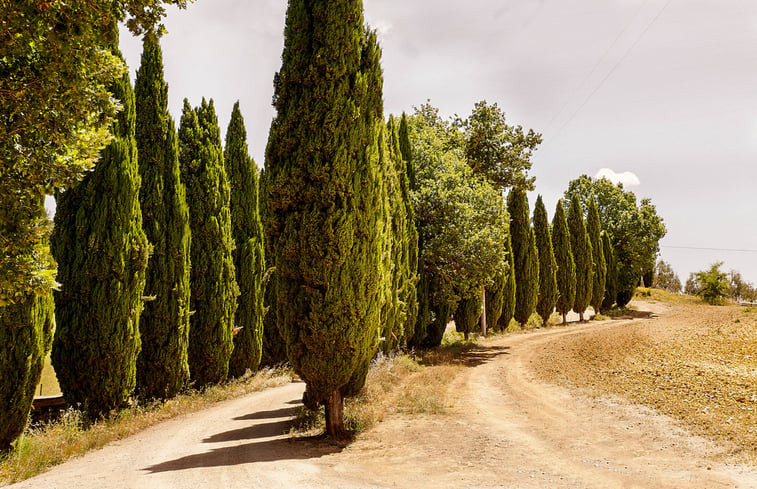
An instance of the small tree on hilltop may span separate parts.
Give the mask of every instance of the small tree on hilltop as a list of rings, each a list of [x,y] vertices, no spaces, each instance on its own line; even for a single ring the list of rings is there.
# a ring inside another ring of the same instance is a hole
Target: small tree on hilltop
[[[697,272],[695,277],[699,287],[697,294],[701,296],[706,303],[715,305],[722,304],[725,297],[727,297],[730,291],[727,273],[721,271],[720,268],[724,262],[717,262],[712,264],[709,270]]]
[[[680,280],[670,264],[660,259],[656,264],[654,274],[654,279],[651,285],[657,288],[673,293],[680,293],[682,289],[682,285]]]

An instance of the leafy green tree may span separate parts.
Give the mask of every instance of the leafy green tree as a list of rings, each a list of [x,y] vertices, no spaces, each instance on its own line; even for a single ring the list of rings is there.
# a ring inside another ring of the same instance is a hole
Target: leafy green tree
[[[33,293],[25,300],[0,308],[0,341],[5,345],[13,345],[14,349],[5,347],[0,350],[0,403],[0,454],[5,453],[11,448],[11,444],[20,436],[26,427],[36,388],[39,382],[45,358],[50,349],[54,324],[53,301],[51,295],[42,295]]]
[[[427,104],[417,109],[415,114],[408,118],[409,132],[417,180],[418,189],[411,193],[419,236],[422,287],[429,288],[421,295],[421,311],[427,306],[431,315],[420,314],[432,323],[416,326],[421,330],[427,327],[427,338],[420,341],[425,346],[435,346],[441,339],[446,320],[460,299],[481,293],[482,287],[491,286],[496,276],[507,272],[504,244],[507,234],[507,215],[500,193],[481,177],[476,177],[465,161],[461,146],[449,143],[454,140],[455,127],[439,118],[437,109]]]
[[[499,320],[501,316],[504,303],[504,291],[510,274],[498,274],[494,279],[492,285],[486,288],[485,293],[485,308],[487,324],[487,330],[494,331],[499,330]]]
[[[233,254],[236,276],[240,292],[235,318],[235,326],[239,329],[233,340],[234,346],[229,362],[229,374],[233,377],[239,377],[245,374],[247,370],[256,371],[261,361],[263,334],[265,261],[262,225],[259,212],[258,185],[258,171],[254,161],[250,158],[246,141],[247,135],[238,101],[234,106],[226,135],[224,163],[231,191],[230,203],[232,234],[236,245]]]
[[[722,304],[725,298],[729,295],[730,289],[728,281],[728,274],[719,270],[724,262],[717,262],[712,264],[709,270],[701,271],[695,273],[695,279],[698,285],[697,295],[701,296],[706,303],[716,305]]]
[[[605,293],[607,270],[607,266],[603,249],[601,235],[602,231],[595,199],[591,198],[588,202],[586,225],[586,229],[592,249],[593,267],[592,293],[590,303],[596,314],[600,313],[602,303],[604,299]]]
[[[555,308],[558,296],[557,279],[557,265],[552,242],[547,212],[540,194],[535,205],[533,217],[533,224],[538,257],[539,271],[539,291],[536,311],[542,319],[544,325],[546,326],[551,315]]]
[[[308,385],[303,400],[307,406],[326,405],[326,433],[333,438],[344,437],[343,397],[354,395],[363,387],[369,364],[378,347],[378,331],[386,272],[383,268],[386,239],[390,239],[382,207],[386,198],[379,140],[384,129],[380,53],[375,32],[365,31],[361,0],[290,0],[287,12],[281,71],[276,75],[274,100],[277,114],[272,122],[266,154],[267,211],[264,225],[274,253],[276,271],[275,312],[292,367]]]
[[[658,260],[655,266],[654,279],[652,285],[657,288],[665,290],[672,293],[680,293],[682,288],[680,280],[675,272],[669,264],[662,260]]]
[[[510,216],[510,230],[515,267],[514,271],[516,283],[516,294],[514,318],[524,327],[534,310],[538,299],[539,285],[538,260],[534,233],[531,227],[529,216],[529,211],[526,191],[516,187],[510,191],[507,201],[507,209]]]
[[[596,198],[602,228],[608,233],[617,259],[617,294],[616,301],[619,306],[624,306],[630,301],[642,275],[653,268],[659,251],[659,241],[665,236],[666,231],[662,218],[657,215],[656,210],[650,199],[642,199],[637,203],[636,197],[632,192],[624,190],[622,184],[615,185],[603,178],[597,180],[584,175],[571,181],[565,193],[566,199],[570,199],[573,195],[577,195],[582,204],[586,205],[591,197]]]
[[[567,216],[567,220],[571,241],[571,247],[576,273],[576,289],[573,310],[580,315],[580,321],[584,321],[583,315],[592,298],[593,273],[593,255],[589,236],[586,231],[579,199],[575,195],[571,200]]]
[[[515,186],[524,190],[533,190],[535,178],[527,176],[531,166],[531,155],[542,141],[541,135],[530,130],[525,135],[521,126],[511,126],[507,123],[505,113],[495,104],[489,105],[485,100],[476,103],[470,116],[464,120],[456,120],[454,124],[464,130],[464,150],[468,162],[475,174],[484,176],[491,184],[502,191]]]
[[[475,333],[478,329],[478,324],[482,311],[482,302],[480,294],[475,294],[468,298],[461,299],[453,316],[456,327],[456,331],[464,334],[464,338],[468,341],[470,333]]]
[[[146,272],[145,294],[154,299],[146,302],[140,318],[140,333],[142,346],[137,363],[137,392],[145,398],[166,398],[174,396],[189,380],[189,369],[187,357],[190,314],[190,229],[185,187],[180,177],[176,131],[168,110],[168,88],[163,75],[162,53],[158,41],[148,36],[144,40],[142,57],[135,84],[136,126],[135,132],[141,181],[140,202],[145,234],[153,249]]]
[[[224,167],[219,128],[212,99],[209,104],[204,98],[200,106],[193,110],[185,98],[178,135],[181,176],[187,188],[187,201],[190,207],[190,227],[192,236],[190,285],[191,289],[191,307],[194,313],[190,319],[190,331],[188,356],[191,379],[198,388],[226,380],[233,346],[233,323],[239,291],[236,281],[232,251],[234,247],[231,224],[230,203],[230,187]]]
[[[146,31],[161,32],[163,26],[156,25],[164,14],[164,4],[186,5],[184,0],[136,0],[94,1],[74,0],[63,2],[19,0],[2,2],[0,13],[0,158],[4,165],[0,173],[0,259],[0,307],[13,303],[17,299],[26,302],[31,291],[48,294],[55,283],[55,264],[50,255],[47,243],[50,227],[44,214],[37,211],[45,196],[70,187],[95,165],[101,151],[112,139],[109,128],[119,107],[118,97],[112,97],[108,89],[127,70],[119,56],[111,52],[110,47],[118,44],[117,23],[126,20],[129,28],[136,34]]]
[[[565,216],[562,199],[557,204],[552,224],[552,237],[553,249],[557,266],[557,270],[556,277],[557,281],[558,297],[556,305],[556,309],[563,317],[563,324],[567,323],[566,315],[573,307],[575,301],[576,289],[576,269],[571,246],[571,236]]]
[[[753,284],[744,280],[739,272],[732,269],[728,275],[729,281],[730,297],[735,301],[743,301],[754,302],[757,297],[757,291],[753,285]],[[680,292],[680,280],[678,284]]]
[[[606,272],[605,289],[604,298],[601,306],[602,310],[609,310],[615,305],[617,296],[617,263],[613,246],[609,236],[606,231],[602,231],[602,248],[605,256]]]
[[[66,402],[71,406],[81,405],[91,416],[99,416],[124,406],[135,387],[137,356],[140,350],[139,320],[143,305],[143,293],[150,246],[142,229],[142,216],[139,203],[140,182],[135,141],[135,97],[127,74],[123,75],[109,89],[121,102],[124,108],[114,122],[112,129],[115,139],[103,152],[93,172],[59,196],[51,242],[52,252],[59,264],[58,277],[61,287],[55,294],[57,328],[55,332],[52,354],[52,362]]]
[[[514,315],[516,298],[516,284],[514,256],[512,249],[511,238],[509,232],[504,241],[504,247],[505,259],[507,260],[508,270],[502,296],[502,311],[498,323],[498,329],[503,331],[507,329]]]

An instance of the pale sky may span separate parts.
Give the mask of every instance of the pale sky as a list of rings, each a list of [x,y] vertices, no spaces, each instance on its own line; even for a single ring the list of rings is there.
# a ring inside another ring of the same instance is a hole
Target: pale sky
[[[751,196],[757,177],[757,4],[749,0],[379,0],[365,1],[366,20],[379,30],[383,54],[385,115],[408,112],[428,99],[446,116],[467,116],[477,100],[495,102],[506,111],[509,122],[543,133],[544,142],[532,159],[537,192],[543,195],[550,214],[569,181],[583,174],[618,175],[639,198],[650,197],[669,230],[662,243],[661,257],[673,265],[681,280],[715,261],[725,261],[724,270],[737,269],[748,281],[757,282],[757,200]],[[196,106],[203,96],[214,99],[223,133],[234,102],[238,99],[245,117],[251,154],[261,167],[273,109],[271,105],[273,75],[280,67],[286,4],[285,0],[198,0],[185,11],[170,9],[166,22],[169,33],[162,40],[171,111],[178,124],[183,97]],[[139,64],[142,42],[122,33],[122,49],[133,75]],[[743,252],[683,249],[679,247],[748,250]]]

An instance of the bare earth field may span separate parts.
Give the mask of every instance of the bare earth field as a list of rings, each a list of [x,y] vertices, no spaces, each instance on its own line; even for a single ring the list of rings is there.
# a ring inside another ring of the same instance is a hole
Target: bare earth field
[[[216,407],[167,422],[11,487],[26,488],[273,488],[419,488],[757,488],[756,448],[755,343],[757,314],[741,309],[683,305],[637,304],[639,308],[659,312],[659,318],[589,323],[489,338],[467,355],[464,368],[435,367],[450,373],[442,414],[413,414],[402,411],[392,414],[345,449],[314,440],[295,440],[285,434],[304,386],[297,382],[221,404]]]

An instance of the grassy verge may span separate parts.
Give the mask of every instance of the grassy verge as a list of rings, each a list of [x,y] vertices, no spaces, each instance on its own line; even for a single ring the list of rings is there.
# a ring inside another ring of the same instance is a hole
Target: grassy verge
[[[60,419],[50,423],[30,427],[20,440],[15,450],[0,461],[0,485],[21,481],[38,474],[53,466],[117,440],[123,439],[158,423],[181,415],[202,410],[217,402],[236,398],[242,395],[291,382],[291,373],[282,369],[264,369],[257,373],[219,386],[213,386],[202,391],[191,391],[164,402],[133,406],[120,412],[105,420],[87,423],[81,413],[72,409],[67,410]]]
[[[450,405],[448,387],[450,383],[465,367],[465,353],[477,346],[475,341],[463,341],[460,334],[448,329],[441,347],[417,353],[397,353],[389,356],[379,355],[372,363],[367,377],[365,386],[359,395],[345,401],[345,427],[354,434],[366,431],[393,414],[444,414]],[[298,436],[310,436],[323,432],[325,425],[323,409],[315,412],[302,407],[298,414],[291,432]]]

